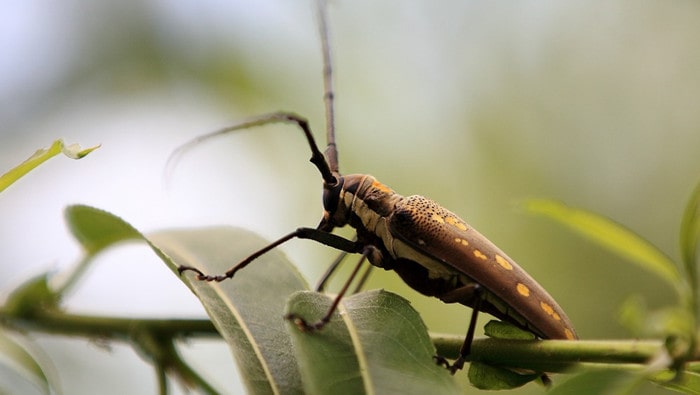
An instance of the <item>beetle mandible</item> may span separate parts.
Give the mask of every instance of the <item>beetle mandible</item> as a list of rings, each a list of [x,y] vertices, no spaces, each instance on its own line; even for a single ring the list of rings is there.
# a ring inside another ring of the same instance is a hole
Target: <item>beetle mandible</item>
[[[221,275],[208,275],[193,267],[181,266],[178,272],[195,271],[199,280],[219,282],[230,278],[261,255],[293,238],[310,239],[347,253],[357,253],[361,255],[355,269],[340,291],[326,314],[319,321],[309,322],[293,313],[285,317],[294,321],[301,330],[320,330],[329,320],[363,263],[368,260],[373,266],[394,271],[412,288],[424,295],[436,297],[446,303],[459,303],[473,308],[468,330],[458,359],[451,365],[440,359],[453,373],[462,368],[473,339],[478,312],[482,311],[527,330],[544,339],[576,339],[577,335],[571,322],[558,304],[531,276],[494,244],[456,215],[430,199],[417,195],[403,197],[368,174],[340,175],[338,163],[338,153],[335,142],[333,80],[325,1],[319,0],[317,6],[324,65],[324,101],[326,116],[327,146],[324,153],[319,150],[306,119],[293,113],[281,112],[266,114],[197,138],[180,147],[174,155],[204,140],[226,133],[274,123],[294,123],[303,131],[312,152],[311,161],[320,172],[323,180],[323,217],[316,228],[299,228],[252,254]],[[356,230],[356,239],[348,240],[331,232],[347,224]]]

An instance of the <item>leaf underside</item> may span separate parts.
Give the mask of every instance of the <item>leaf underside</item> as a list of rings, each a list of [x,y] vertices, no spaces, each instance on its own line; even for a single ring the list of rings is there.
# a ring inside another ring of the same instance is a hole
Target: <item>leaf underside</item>
[[[278,393],[288,394],[303,393],[296,359],[292,351],[291,340],[282,315],[288,294],[309,288],[294,266],[280,252],[272,251],[238,273],[235,278],[218,283],[210,283],[196,280],[193,272],[184,272],[181,278],[198,297],[215,325],[230,347],[248,391],[255,394]],[[247,231],[226,227],[213,228],[161,232],[149,235],[150,239],[178,265],[194,266],[206,273],[224,273],[233,263],[268,243]],[[178,268],[169,264],[174,271]]]

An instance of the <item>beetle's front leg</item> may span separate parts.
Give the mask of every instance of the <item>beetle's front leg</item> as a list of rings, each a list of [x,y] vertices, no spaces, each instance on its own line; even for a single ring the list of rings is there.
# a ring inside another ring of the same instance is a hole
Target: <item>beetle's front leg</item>
[[[309,228],[301,227],[264,247],[245,258],[223,274],[219,275],[209,275],[194,267],[182,265],[177,268],[179,275],[186,271],[194,271],[197,275],[197,279],[203,281],[211,281],[220,282],[233,277],[237,272],[245,267],[256,259],[278,246],[294,238],[307,239],[313,240],[336,249],[351,253],[361,252],[363,248],[361,244],[330,233],[313,228]]]

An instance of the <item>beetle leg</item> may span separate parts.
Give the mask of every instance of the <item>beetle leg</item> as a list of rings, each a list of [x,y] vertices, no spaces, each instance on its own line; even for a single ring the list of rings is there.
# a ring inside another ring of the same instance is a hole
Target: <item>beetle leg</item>
[[[350,285],[359,272],[361,267],[369,255],[377,250],[373,245],[368,245],[363,248],[361,256],[353,271],[334,300],[332,304],[324,316],[315,323],[309,324],[306,320],[294,313],[287,314],[285,318],[294,322],[300,330],[306,332],[320,330],[329,322],[333,314],[337,308],[341,300],[347,291]]]
[[[451,365],[445,357],[439,356],[434,357],[437,363],[446,367],[453,374],[457,371],[462,369],[467,357],[470,353],[476,327],[477,320],[483,298],[483,288],[477,283],[471,283],[449,292],[439,298],[447,303],[464,301],[466,300],[471,301],[472,313],[469,325],[465,339],[460,349],[460,355]]]
[[[362,275],[358,281],[356,286],[354,290],[353,289],[353,294],[359,293],[362,289],[367,281],[372,271],[374,266],[370,265],[368,265]]]
[[[468,306],[472,306],[475,300],[481,298],[482,294],[480,285],[474,282],[470,282],[460,287],[436,296],[444,303],[460,303]]]
[[[315,288],[315,292],[323,292],[328,282],[349,252],[341,249],[341,252],[332,263],[320,279],[317,284]],[[357,244],[357,235],[351,240]]]
[[[323,292],[328,282],[348,253],[342,250],[340,253],[334,260],[326,271],[322,276],[318,282],[315,288],[315,292]]]
[[[323,292],[326,286],[330,279],[348,254],[346,251],[342,251],[334,260],[318,282],[315,288],[315,292]],[[358,293],[362,288],[366,282],[370,274],[373,267],[372,265],[368,265],[364,272],[358,281],[353,293]],[[357,242],[357,235],[352,241]]]
[[[222,275],[209,275],[205,274],[199,269],[189,266],[179,266],[178,271],[180,275],[185,271],[194,271],[197,275],[197,280],[220,282],[233,277],[237,271],[243,268],[259,257],[276,247],[294,238],[306,239],[310,239],[331,247],[347,252],[353,253],[362,251],[363,246],[354,241],[348,240],[339,236],[313,228],[299,228],[294,231],[273,242],[245,258]]]

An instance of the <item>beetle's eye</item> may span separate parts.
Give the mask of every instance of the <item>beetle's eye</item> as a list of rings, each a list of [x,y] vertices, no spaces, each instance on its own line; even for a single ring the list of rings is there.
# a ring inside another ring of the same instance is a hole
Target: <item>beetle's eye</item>
[[[326,182],[325,184],[330,187],[333,187],[337,185],[339,180],[338,181],[338,177],[333,176],[331,182]]]
[[[336,211],[339,200],[339,197],[343,187],[343,178],[336,178],[336,183],[331,185],[327,184],[328,183],[324,184],[323,197],[323,203],[324,209],[330,213],[334,213]]]

